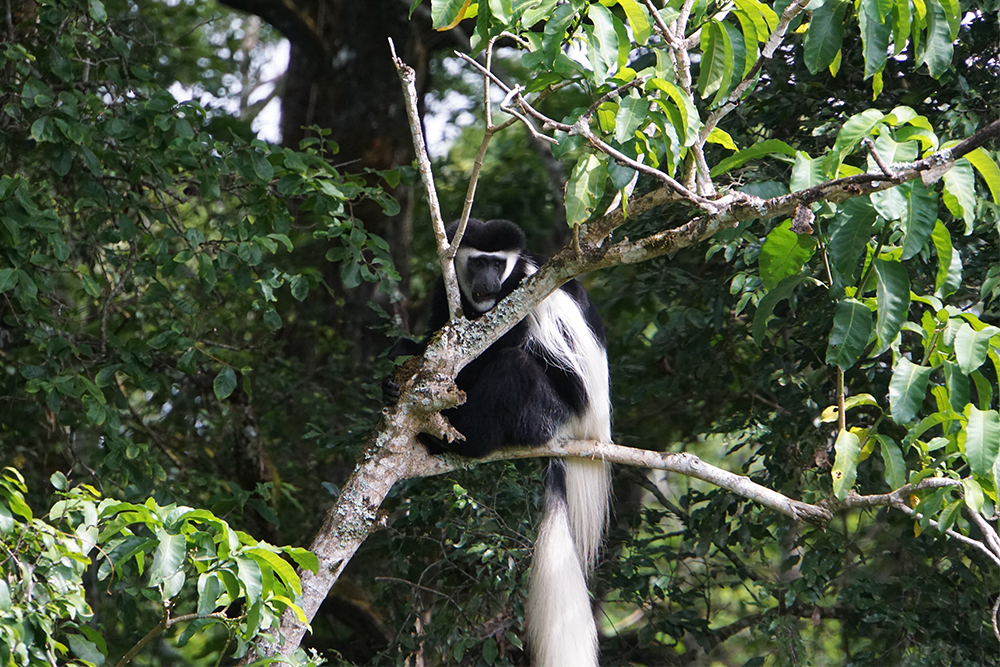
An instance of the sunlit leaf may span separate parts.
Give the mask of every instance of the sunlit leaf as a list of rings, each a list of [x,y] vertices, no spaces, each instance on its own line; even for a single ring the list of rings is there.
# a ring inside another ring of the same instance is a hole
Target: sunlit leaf
[[[791,224],[790,219],[771,230],[762,246],[759,257],[760,277],[766,289],[771,290],[783,279],[800,271],[802,267],[815,253],[816,240],[806,234],[798,234],[790,230]]]
[[[974,474],[984,477],[990,475],[1000,452],[1000,414],[995,410],[981,410],[970,404],[967,411],[968,421],[965,427],[965,449],[970,468]]]
[[[835,450],[835,460],[831,472],[834,494],[839,499],[844,499],[856,481],[857,473],[857,466],[860,454],[860,439],[855,433],[848,430],[840,430],[834,446]]]
[[[917,414],[926,394],[926,390],[932,369],[928,367],[915,364],[904,357],[900,357],[895,366],[889,386],[889,400],[892,419],[898,424],[906,424],[913,420]]]

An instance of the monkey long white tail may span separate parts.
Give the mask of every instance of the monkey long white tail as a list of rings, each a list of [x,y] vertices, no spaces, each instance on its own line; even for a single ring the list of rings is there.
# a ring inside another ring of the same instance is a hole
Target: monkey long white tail
[[[602,462],[574,458],[561,461],[553,461],[546,489],[544,514],[535,547],[526,613],[530,647],[535,667],[596,667],[598,663],[597,629],[591,607],[586,578],[596,559],[606,522],[610,466]]]

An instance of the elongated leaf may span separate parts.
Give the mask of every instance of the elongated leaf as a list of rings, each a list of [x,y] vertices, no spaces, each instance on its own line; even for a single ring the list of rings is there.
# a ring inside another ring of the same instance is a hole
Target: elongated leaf
[[[843,41],[844,29],[844,18],[850,3],[836,0],[829,0],[813,12],[804,41],[804,53],[806,65],[810,73],[815,74],[830,66],[839,52]]]
[[[990,348],[990,339],[1000,331],[997,327],[988,326],[977,332],[968,322],[963,322],[955,336],[954,345],[955,356],[959,366],[964,374],[968,375],[979,368],[985,361]]]
[[[840,204],[829,228],[828,250],[833,268],[848,281],[853,280],[861,257],[867,244],[871,238],[872,229],[876,219],[876,212],[866,197],[857,197]]]
[[[591,154],[587,154],[578,161],[572,173],[566,189],[565,198],[567,222],[570,226],[575,226],[586,222],[593,213],[603,189],[607,175],[607,171],[603,163],[595,156]]]
[[[883,70],[886,65],[889,40],[891,32],[891,21],[887,22],[886,17],[881,9],[879,0],[861,0],[858,15],[864,49],[865,71],[864,78],[867,79]]]
[[[914,419],[917,414],[926,394],[926,390],[932,369],[927,367],[914,364],[904,357],[900,357],[894,368],[889,387],[889,397],[891,416],[896,423],[902,425],[908,423]]]
[[[906,319],[909,307],[910,297],[909,281],[906,269],[899,262],[879,259],[874,259],[874,266],[877,277],[877,295],[878,313],[876,329],[879,345],[876,356],[880,355],[891,346]]]
[[[836,365],[845,371],[855,364],[868,343],[872,327],[872,314],[869,308],[855,299],[848,298],[840,301],[837,306],[832,329],[826,354],[826,363]]]
[[[922,250],[929,240],[937,218],[938,201],[936,192],[928,189],[919,181],[912,181],[908,184],[907,201],[907,214],[904,221],[906,230],[904,235],[902,259],[906,260],[911,258]]]
[[[156,537],[158,542],[150,570],[150,582],[154,585],[166,583],[178,573],[184,562],[186,555],[186,538],[182,535],[172,535],[161,529],[156,531]]]
[[[973,405],[968,405],[968,421],[965,428],[965,446],[966,454],[970,467],[974,474],[985,477],[991,474],[1000,452],[1000,414],[995,410],[982,411]]]
[[[593,26],[585,26],[585,30],[588,37],[589,57],[594,70],[597,83],[603,83],[617,70],[619,50],[618,36],[614,24],[614,17],[608,9],[599,3],[591,4],[588,10],[588,17],[593,21]]]
[[[756,59],[755,55],[756,51],[755,45],[750,48],[751,58],[747,57],[747,49],[743,34],[736,26],[728,22],[723,22],[719,24],[724,28],[729,56],[726,61],[726,70],[724,74],[723,81],[713,101],[712,106],[720,105],[728,96],[741,79],[744,71],[749,71]]]
[[[979,172],[982,177],[986,182],[995,203],[1000,204],[1000,168],[990,155],[982,148],[977,148],[966,155],[965,157]]]
[[[651,33],[651,26],[648,14],[644,5],[635,0],[618,0],[618,4],[621,6],[625,13],[632,31],[635,42],[639,45],[645,45]]]
[[[952,168],[945,173],[943,180],[943,201],[951,213],[957,218],[963,219],[965,223],[965,234],[968,235],[972,233],[975,220],[976,200],[974,171],[972,163],[963,158],[956,161]]]
[[[229,397],[235,389],[236,385],[235,371],[231,367],[227,366],[217,375],[213,382],[213,390],[218,400],[223,400]]]
[[[801,235],[791,231],[791,221],[787,220],[772,230],[768,235],[761,249],[759,257],[760,277],[766,289],[771,290],[784,278],[799,273],[806,262],[811,258],[815,251],[816,242],[810,235]]]
[[[696,107],[692,98],[676,85],[663,79],[655,78],[646,83],[647,91],[654,89],[662,91],[675,103],[681,119],[681,125],[674,125],[678,135],[684,137],[684,146],[690,146],[697,140],[702,124]]]
[[[989,409],[992,404],[993,394],[993,384],[983,376],[980,371],[975,371],[970,375],[976,388],[978,406],[983,410]]]
[[[703,99],[716,92],[728,81],[727,74],[731,77],[733,66],[733,54],[727,31],[717,21],[713,20],[707,26],[702,27],[701,38],[702,59],[699,70],[698,85],[699,93]]]
[[[619,109],[615,119],[615,138],[618,143],[625,143],[645,121],[649,110],[649,100],[640,97],[629,95],[622,98]]]
[[[955,292],[961,284],[963,266],[959,251],[953,247],[947,228],[938,220],[931,237],[938,255],[938,266],[935,283],[935,295],[941,298],[947,297]]]
[[[778,19],[777,15],[772,8],[756,0],[736,0],[736,5],[753,23],[759,42],[766,42],[771,32],[777,27]]]
[[[767,330],[767,322],[770,318],[776,305],[791,296],[796,286],[808,280],[804,275],[796,275],[785,278],[774,289],[769,291],[759,302],[754,316],[753,331],[754,340],[760,345]]]
[[[981,485],[975,480],[971,478],[967,478],[962,480],[963,489],[966,503],[971,511],[978,513],[981,512],[984,499],[983,491]]]
[[[954,50],[954,37],[951,26],[944,9],[937,0],[926,0],[927,13],[926,18],[927,25],[926,34],[921,61],[925,63],[932,78],[937,79],[950,68]]]
[[[197,585],[198,595],[197,611],[200,616],[204,617],[214,612],[218,605],[219,598],[225,590],[224,584],[217,573],[211,573],[207,572],[200,574]]]
[[[247,601],[251,604],[255,603],[259,600],[263,590],[263,577],[259,564],[251,558],[242,556],[237,557],[238,573],[239,582],[244,590]]]
[[[946,360],[944,364],[946,387],[948,391],[949,401],[953,410],[960,412],[964,410],[966,405],[970,402],[970,384],[968,375],[962,372],[960,367],[956,364]]]
[[[857,466],[860,454],[860,438],[854,433],[847,430],[840,430],[835,443],[835,460],[831,471],[834,495],[839,499],[844,499],[856,481],[857,473]]]
[[[906,464],[902,453],[899,447],[893,439],[888,436],[882,435],[877,435],[876,438],[879,442],[882,457],[885,468],[884,477],[890,488],[894,490],[900,488],[906,484]]]
[[[471,0],[431,0],[431,9],[432,27],[439,31],[449,30],[454,27],[463,19],[471,3]]]
[[[301,595],[302,589],[301,582],[293,567],[279,555],[262,548],[252,548],[247,550],[247,555],[258,561],[260,565],[265,565],[271,568],[297,595]]]
[[[750,160],[764,157],[768,155],[779,154],[794,156],[797,152],[784,141],[773,139],[760,142],[729,157],[719,162],[710,172],[713,177],[723,174],[734,168],[741,166]]]

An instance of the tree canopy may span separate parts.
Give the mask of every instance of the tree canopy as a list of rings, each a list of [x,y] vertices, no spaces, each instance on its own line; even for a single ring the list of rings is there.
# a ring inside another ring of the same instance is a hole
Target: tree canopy
[[[283,651],[302,664],[525,664],[522,597],[541,486],[537,455],[601,455],[617,462],[613,522],[593,586],[606,664],[996,664],[999,660],[1000,319],[999,4],[950,0],[665,0],[505,0],[375,4],[321,0],[141,3],[113,0],[32,0],[5,5],[0,70],[0,448],[0,665],[227,664]],[[543,452],[510,451],[482,464],[428,455],[412,437],[457,399],[449,385],[457,370],[557,286],[576,275],[585,282],[608,326],[616,446],[557,442]],[[410,370],[399,406],[383,411],[377,386],[392,366],[379,355],[402,330],[420,335],[420,314],[440,271],[434,209],[420,176],[432,171],[443,219],[507,217],[525,226],[532,248],[556,257],[506,304],[475,324],[458,318]],[[291,66],[270,94],[282,100],[281,145],[257,140],[251,130],[262,49],[282,36],[291,41]],[[401,73],[412,67],[411,110],[459,129],[433,163],[411,152],[407,108],[385,37],[393,37]]]

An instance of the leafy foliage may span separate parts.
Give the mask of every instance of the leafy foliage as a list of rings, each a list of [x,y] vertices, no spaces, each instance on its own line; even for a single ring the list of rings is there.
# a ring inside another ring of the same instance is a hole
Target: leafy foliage
[[[237,653],[293,602],[303,551],[268,543],[304,543],[351,468],[376,411],[373,362],[359,355],[329,312],[365,280],[395,291],[390,254],[409,240],[372,235],[357,211],[400,212],[378,184],[407,174],[346,173],[330,163],[336,149],[321,129],[296,150],[252,140],[246,124],[167,93],[174,80],[216,93],[237,70],[238,31],[223,27],[208,41],[195,25],[223,24],[212,2],[128,6],[109,0],[40,0],[34,14],[15,8],[0,62],[0,414],[0,444],[28,481],[9,469],[0,483],[3,544],[0,639],[12,664],[92,663],[123,654],[160,623],[179,620],[135,661],[203,664]],[[699,482],[619,470],[616,517],[594,588],[603,621],[602,655],[609,664],[997,664],[989,616],[998,570],[982,553],[940,535],[945,528],[979,539],[971,513],[995,521],[998,497],[998,206],[1000,175],[994,148],[986,146],[957,161],[941,178],[813,207],[812,233],[786,220],[752,221],[717,235],[708,246],[585,277],[609,328],[617,443],[690,452],[807,502],[886,492],[936,476],[954,484],[909,494],[910,510],[848,511],[824,529],[800,525]],[[567,125],[586,117],[593,135],[620,153],[710,195],[730,189],[765,199],[810,188],[829,179],[880,170],[866,141],[891,166],[945,150],[996,116],[997,5],[936,0],[813,2],[791,20],[777,51],[771,43],[791,3],[642,1],[433,2],[429,16],[440,29],[466,19],[474,50],[506,31],[494,64],[528,91],[547,95],[536,108]],[[537,464],[518,462],[402,485],[385,507],[388,529],[370,537],[313,625],[313,641],[328,657],[358,664],[399,663],[415,653],[439,663],[522,664],[520,598],[540,486]],[[538,249],[570,237],[552,219],[579,225],[657,184],[565,132],[547,153],[521,129],[510,128],[491,144],[474,214],[521,221]],[[479,136],[466,127],[439,172],[445,209],[459,211]],[[635,239],[691,219],[688,205],[674,205],[629,221],[621,233]],[[417,234],[411,294],[430,291],[430,242]],[[681,19],[690,69],[661,30]],[[475,86],[442,66],[434,70],[442,87],[475,93]],[[246,474],[241,448],[250,443],[268,474]],[[54,504],[45,492],[49,478],[60,493]]]

